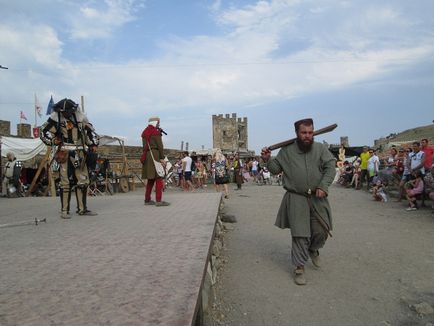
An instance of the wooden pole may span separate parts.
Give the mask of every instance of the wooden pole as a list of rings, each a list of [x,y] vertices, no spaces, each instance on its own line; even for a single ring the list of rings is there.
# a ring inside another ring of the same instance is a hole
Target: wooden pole
[[[85,112],[84,103],[84,96],[81,96],[81,104],[82,112],[84,113]]]
[[[48,165],[48,169],[49,185],[51,196],[52,197],[56,197],[56,192],[55,181],[53,179],[53,174],[52,170],[51,165]]]
[[[119,141],[121,145],[122,153],[123,162],[122,171],[121,173],[124,175],[128,174],[127,160],[125,151],[124,142],[125,141],[121,140]]]
[[[47,150],[46,154],[42,160],[35,175],[27,192],[26,193],[26,197],[28,197],[34,189],[37,181],[42,171],[42,170],[46,165],[49,158],[50,153],[50,149],[47,145]]]
[[[34,111],[35,117],[35,123],[34,127],[36,128],[37,124],[37,101],[36,92],[34,95],[35,104],[34,102],[34,109],[35,113]]]

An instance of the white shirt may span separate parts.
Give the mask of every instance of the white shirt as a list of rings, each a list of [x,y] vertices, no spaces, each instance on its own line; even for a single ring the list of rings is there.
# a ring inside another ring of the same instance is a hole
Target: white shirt
[[[4,176],[8,178],[12,178],[14,173],[14,169],[16,161],[17,160],[12,160],[14,161],[7,161],[5,165],[5,169]]]
[[[410,163],[410,168],[413,170],[422,163],[423,158],[424,156],[424,152],[422,151],[418,151],[417,153],[413,152],[409,154],[411,162]],[[424,172],[424,167],[420,168],[420,170],[423,174]]]
[[[188,156],[184,157],[182,160],[184,163],[185,161],[185,167],[184,172],[191,172],[192,158]]]
[[[177,161],[175,164],[175,165],[177,172],[178,173],[182,173],[182,161]]]
[[[257,162],[256,160],[252,162],[252,171],[256,171],[259,163],[258,164],[258,160]]]
[[[378,172],[380,163],[378,156],[374,154],[374,155],[370,157],[368,161],[368,165],[367,167],[368,171],[374,171]]]

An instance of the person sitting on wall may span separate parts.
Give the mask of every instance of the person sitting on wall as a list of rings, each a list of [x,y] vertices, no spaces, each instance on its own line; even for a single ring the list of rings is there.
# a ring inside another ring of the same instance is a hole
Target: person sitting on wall
[[[406,199],[407,197],[409,207],[407,209],[408,211],[417,210],[418,208],[417,200],[417,196],[423,193],[424,189],[424,185],[423,176],[422,172],[420,170],[416,170],[412,172],[412,174],[413,180],[407,182],[406,187]]]

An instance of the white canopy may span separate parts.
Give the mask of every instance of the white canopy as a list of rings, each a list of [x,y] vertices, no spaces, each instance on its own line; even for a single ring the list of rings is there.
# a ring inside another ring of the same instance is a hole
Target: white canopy
[[[126,138],[124,137],[118,136],[100,135],[98,137],[100,146],[106,145],[112,143],[119,142],[120,145],[123,145],[125,141]]]
[[[39,138],[33,139],[18,138],[12,137],[0,136],[1,146],[1,156],[6,157],[7,153],[12,152],[19,161],[24,161],[29,160],[33,158],[39,154],[44,155],[46,152],[46,146]]]
[[[202,156],[212,156],[214,155],[216,150],[214,149],[202,149],[198,150],[194,150],[189,152],[194,152],[197,154],[195,155]]]
[[[14,137],[0,136],[1,146],[1,156],[6,157],[8,152],[12,152],[19,161],[24,161],[29,160],[33,158],[39,154],[44,155],[46,152],[46,146],[39,138],[33,139],[20,138]],[[123,145],[125,138],[123,137],[116,137],[105,135],[99,137],[100,145],[103,145],[111,143],[118,142]]]

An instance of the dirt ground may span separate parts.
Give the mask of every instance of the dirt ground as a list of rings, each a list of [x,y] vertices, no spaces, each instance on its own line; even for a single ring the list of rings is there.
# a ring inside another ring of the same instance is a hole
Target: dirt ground
[[[386,203],[374,202],[368,192],[333,186],[330,190],[330,199],[333,211],[334,225],[333,238],[329,238],[321,253],[322,267],[316,270],[310,262],[306,266],[307,286],[297,286],[292,279],[292,267],[289,259],[290,241],[289,231],[279,229],[273,225],[284,191],[280,186],[268,186],[246,185],[242,191],[231,191],[230,198],[226,203],[225,212],[236,216],[238,223],[232,224],[233,230],[227,230],[224,239],[223,262],[215,289],[216,300],[213,313],[215,326],[296,325],[434,325],[434,216],[429,208],[408,212],[404,203],[397,203],[392,200]]]

